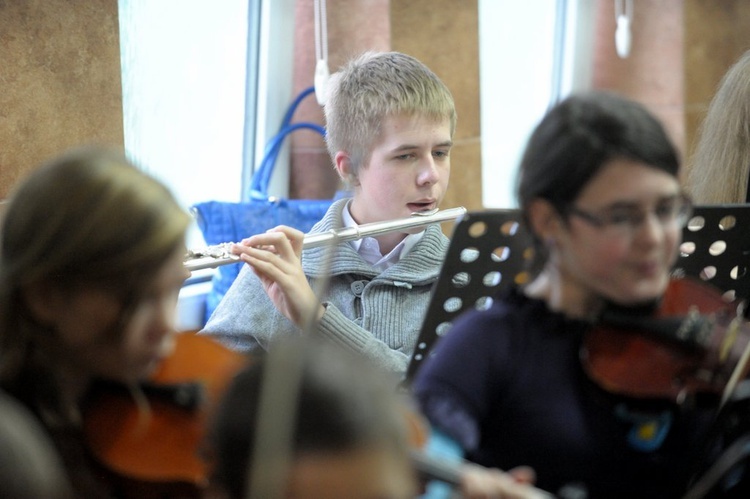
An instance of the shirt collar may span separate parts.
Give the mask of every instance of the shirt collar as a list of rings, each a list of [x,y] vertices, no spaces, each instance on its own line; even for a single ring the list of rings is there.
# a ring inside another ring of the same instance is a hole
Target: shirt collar
[[[378,242],[375,238],[367,236],[363,238],[355,240],[349,242],[362,258],[376,268],[382,271],[399,262],[414,247],[424,234],[424,230],[414,234],[409,234],[397,244],[391,252],[384,256],[381,253]],[[350,213],[350,202],[347,203],[342,211],[342,220],[345,227],[357,227],[358,225]]]

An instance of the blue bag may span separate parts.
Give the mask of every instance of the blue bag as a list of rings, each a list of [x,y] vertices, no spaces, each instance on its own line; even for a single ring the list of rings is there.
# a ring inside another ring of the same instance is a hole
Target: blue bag
[[[263,161],[253,176],[251,184],[250,200],[246,202],[233,202],[211,201],[198,203],[192,206],[192,211],[207,244],[211,246],[228,242],[236,242],[279,225],[288,225],[306,233],[323,216],[334,200],[282,199],[268,196],[268,189],[274,165],[283,140],[289,133],[302,128],[308,128],[325,135],[323,127],[310,123],[287,124],[299,100],[310,93],[309,89],[300,95],[288,113],[278,134],[269,141]],[[208,295],[205,320],[208,319],[237,276],[243,263],[221,265],[212,278],[212,287]]]

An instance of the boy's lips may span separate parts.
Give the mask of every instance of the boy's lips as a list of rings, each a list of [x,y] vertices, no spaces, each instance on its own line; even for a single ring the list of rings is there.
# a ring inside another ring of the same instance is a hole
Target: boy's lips
[[[436,207],[434,201],[426,201],[424,202],[416,202],[407,204],[408,209],[412,212],[417,212],[428,211]]]

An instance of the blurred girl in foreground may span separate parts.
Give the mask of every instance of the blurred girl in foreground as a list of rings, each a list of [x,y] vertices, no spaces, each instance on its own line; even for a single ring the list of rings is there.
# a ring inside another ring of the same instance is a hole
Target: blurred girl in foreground
[[[93,383],[101,378],[135,388],[174,348],[175,309],[180,288],[188,274],[184,267],[185,235],[190,219],[165,187],[132,165],[122,153],[98,148],[76,149],[35,170],[17,185],[6,208],[0,240],[0,385],[29,408],[50,434],[79,497],[112,497],[112,486],[88,452],[83,432],[82,413]]]

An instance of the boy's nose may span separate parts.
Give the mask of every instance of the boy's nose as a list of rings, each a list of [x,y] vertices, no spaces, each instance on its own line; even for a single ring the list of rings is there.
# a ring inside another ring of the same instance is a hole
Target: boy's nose
[[[434,159],[431,156],[423,161],[419,171],[418,177],[418,181],[419,185],[430,184],[435,183],[439,177],[437,166]]]

